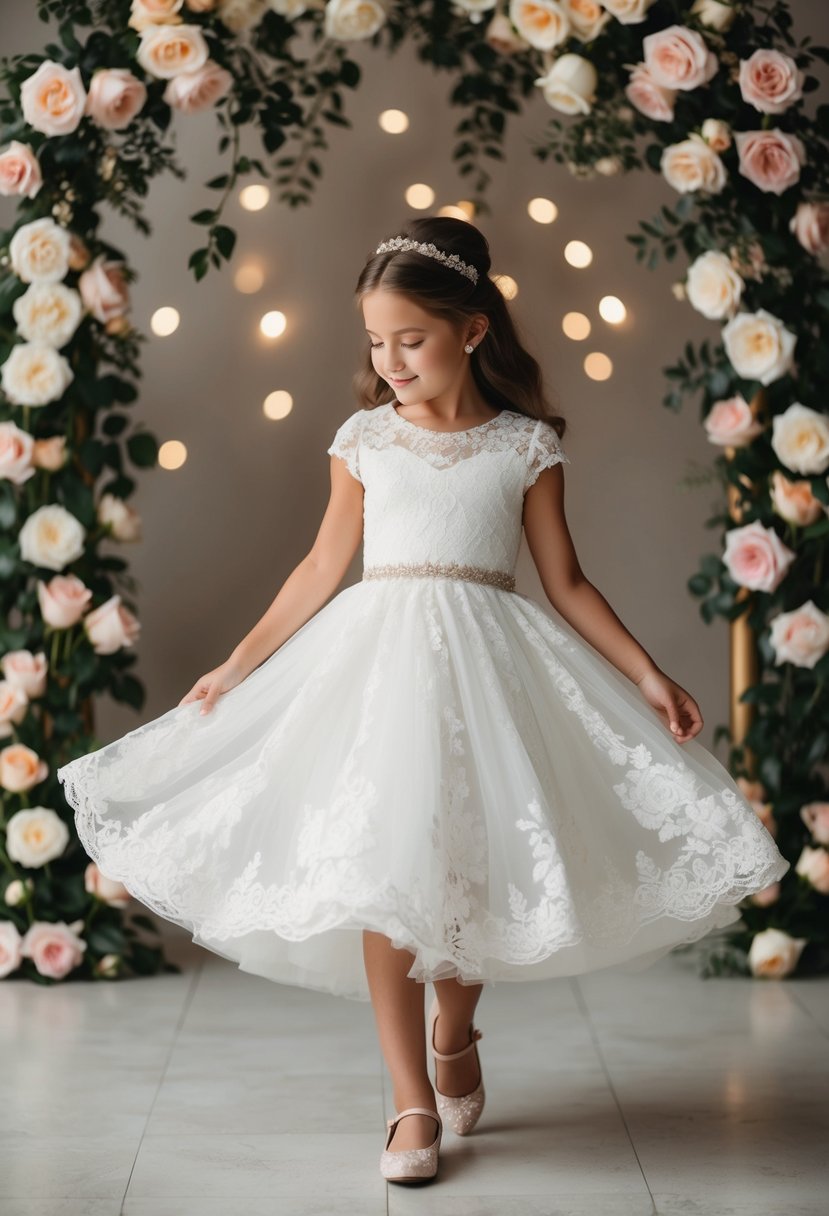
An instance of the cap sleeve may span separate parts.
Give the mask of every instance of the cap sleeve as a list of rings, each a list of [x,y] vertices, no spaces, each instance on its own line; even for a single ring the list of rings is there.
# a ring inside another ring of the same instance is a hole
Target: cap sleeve
[[[332,444],[327,449],[328,454],[337,456],[344,461],[349,471],[354,478],[362,483],[359,466],[359,448],[364,411],[360,410],[353,414],[340,425],[335,434]]]
[[[533,484],[544,469],[560,462],[570,462],[562,446],[555,428],[543,419],[539,419],[534,429],[527,455],[527,473],[524,486],[525,492]]]

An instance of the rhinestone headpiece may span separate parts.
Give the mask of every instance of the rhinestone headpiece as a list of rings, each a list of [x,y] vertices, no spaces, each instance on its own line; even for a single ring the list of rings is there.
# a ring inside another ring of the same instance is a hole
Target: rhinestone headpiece
[[[457,270],[471,280],[473,284],[477,284],[478,272],[475,267],[461,260],[457,254],[450,255],[439,249],[432,243],[424,243],[400,236],[382,242],[374,252],[379,253],[400,250],[406,251],[413,250],[437,259],[452,268]]]

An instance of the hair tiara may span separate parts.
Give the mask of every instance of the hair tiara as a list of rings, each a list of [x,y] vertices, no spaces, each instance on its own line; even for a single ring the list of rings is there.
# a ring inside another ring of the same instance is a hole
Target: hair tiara
[[[457,254],[448,254],[438,248],[432,243],[425,243],[399,236],[380,242],[374,253],[413,250],[441,261],[447,266],[457,270],[476,284],[478,280],[478,272],[475,267],[461,260]]]

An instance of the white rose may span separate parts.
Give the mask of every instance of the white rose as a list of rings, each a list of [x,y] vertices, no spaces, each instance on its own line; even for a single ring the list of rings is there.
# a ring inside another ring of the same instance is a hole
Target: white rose
[[[29,868],[40,867],[62,854],[71,837],[67,826],[54,810],[41,806],[19,810],[7,822],[7,851],[9,858]]]
[[[33,463],[34,443],[32,435],[20,428],[12,421],[0,422],[0,480],[6,479],[18,485],[22,484],[35,474]]]
[[[95,974],[107,978],[111,978],[117,975],[120,969],[121,957],[114,953],[110,953],[101,957],[99,961],[95,964],[93,969]]]
[[[787,329],[779,319],[762,308],[755,313],[738,313],[723,328],[721,336],[729,359],[737,374],[748,380],[757,380],[765,386],[783,376],[792,367],[796,335]]]
[[[57,282],[65,277],[69,269],[71,246],[70,234],[51,219],[46,217],[21,225],[14,234],[9,244],[9,254],[12,271],[24,282]]]
[[[697,16],[703,25],[720,32],[726,32],[731,26],[737,14],[737,9],[732,6],[726,6],[718,0],[695,0],[690,11],[692,15]]]
[[[75,376],[67,359],[47,342],[35,341],[14,345],[0,372],[0,381],[4,393],[14,404],[39,407],[59,399]]]
[[[771,622],[770,642],[775,654],[775,665],[788,662],[799,667],[812,669],[829,649],[829,617],[810,599],[795,610],[778,614]]]
[[[596,69],[588,59],[573,53],[565,53],[557,58],[546,75],[536,79],[534,83],[541,88],[545,99],[550,106],[567,114],[586,114],[590,112],[598,81]]]
[[[556,0],[541,0],[528,4],[521,0],[510,0],[509,17],[514,27],[522,38],[533,47],[540,50],[550,50],[564,41],[570,36],[571,30],[570,20],[564,6]]]
[[[57,136],[69,134],[75,131],[83,118],[87,97],[78,66],[68,69],[58,62],[47,60],[40,64],[36,72],[22,83],[20,93],[21,108],[25,121],[37,130],[49,136]]]
[[[339,40],[370,39],[387,21],[386,5],[378,0],[329,0],[324,13],[324,31],[326,37]]]
[[[715,152],[720,153],[727,150],[733,142],[730,125],[721,119],[709,118],[702,123],[701,134],[703,138]]]
[[[30,285],[24,294],[15,299],[12,308],[14,318],[21,336],[29,341],[43,341],[57,348],[62,347],[71,340],[82,318],[83,310],[81,298],[76,290],[58,282],[53,283],[35,282]]]
[[[593,164],[598,174],[606,176],[612,176],[618,174],[622,168],[622,163],[618,156],[601,157]]]
[[[0,925],[0,978],[4,978],[19,967],[22,960],[22,938],[15,924],[10,920],[1,920]],[[9,906],[15,906],[14,902],[8,898],[9,892],[15,884],[11,883],[6,892],[6,901]]]
[[[209,50],[200,27],[186,24],[176,25],[151,25],[140,32],[141,41],[136,54],[137,63],[150,75],[164,79],[170,79],[182,72],[195,70],[207,61]]]
[[[109,493],[102,494],[97,511],[97,518],[102,525],[111,528],[113,537],[120,541],[132,541],[141,539],[141,518],[138,512],[123,500]]]
[[[564,7],[569,19],[572,34],[584,43],[592,41],[611,19],[611,15],[598,0],[564,0]]]
[[[669,185],[681,193],[688,193],[701,190],[714,195],[720,193],[726,184],[725,168],[719,156],[698,133],[694,132],[686,140],[665,147],[660,160],[660,169]]]
[[[739,305],[744,284],[727,255],[718,251],[710,250],[697,257],[688,270],[686,285],[687,298],[695,309],[709,319],[719,319],[732,316]]]
[[[21,557],[34,565],[54,570],[60,570],[83,554],[86,530],[77,518],[61,505],[54,503],[40,507],[26,519],[19,533]]]
[[[753,975],[760,977],[780,978],[793,971],[804,947],[807,943],[807,939],[796,939],[779,929],[766,929],[756,934],[752,941],[748,957],[749,965]]]
[[[32,878],[28,878],[24,880],[14,879],[6,888],[4,898],[5,903],[9,906],[15,907],[20,905],[26,900],[27,896],[33,889],[34,884]],[[0,924],[5,923],[12,923],[10,922],[0,922]]]
[[[782,413],[772,418],[772,447],[779,460],[789,469],[802,474],[821,474],[829,467],[829,421],[825,415],[796,401]]]
[[[621,24],[634,24],[643,22],[647,16],[647,11],[656,0],[601,0],[604,6]]]
[[[122,604],[120,595],[115,594],[83,618],[83,626],[95,652],[99,654],[110,654],[125,646],[132,645],[137,638],[140,631],[140,625],[135,616]]]

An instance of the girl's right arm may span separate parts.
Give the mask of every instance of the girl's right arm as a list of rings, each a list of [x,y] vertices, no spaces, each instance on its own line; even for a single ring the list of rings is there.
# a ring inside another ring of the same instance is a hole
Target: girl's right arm
[[[332,455],[330,459],[331,490],[329,501],[312,548],[287,578],[265,614],[239,643],[225,662],[200,678],[178,704],[203,700],[201,713],[209,712],[220,695],[240,683],[317,612],[339,585],[362,539],[364,486],[349,472],[342,458]]]

